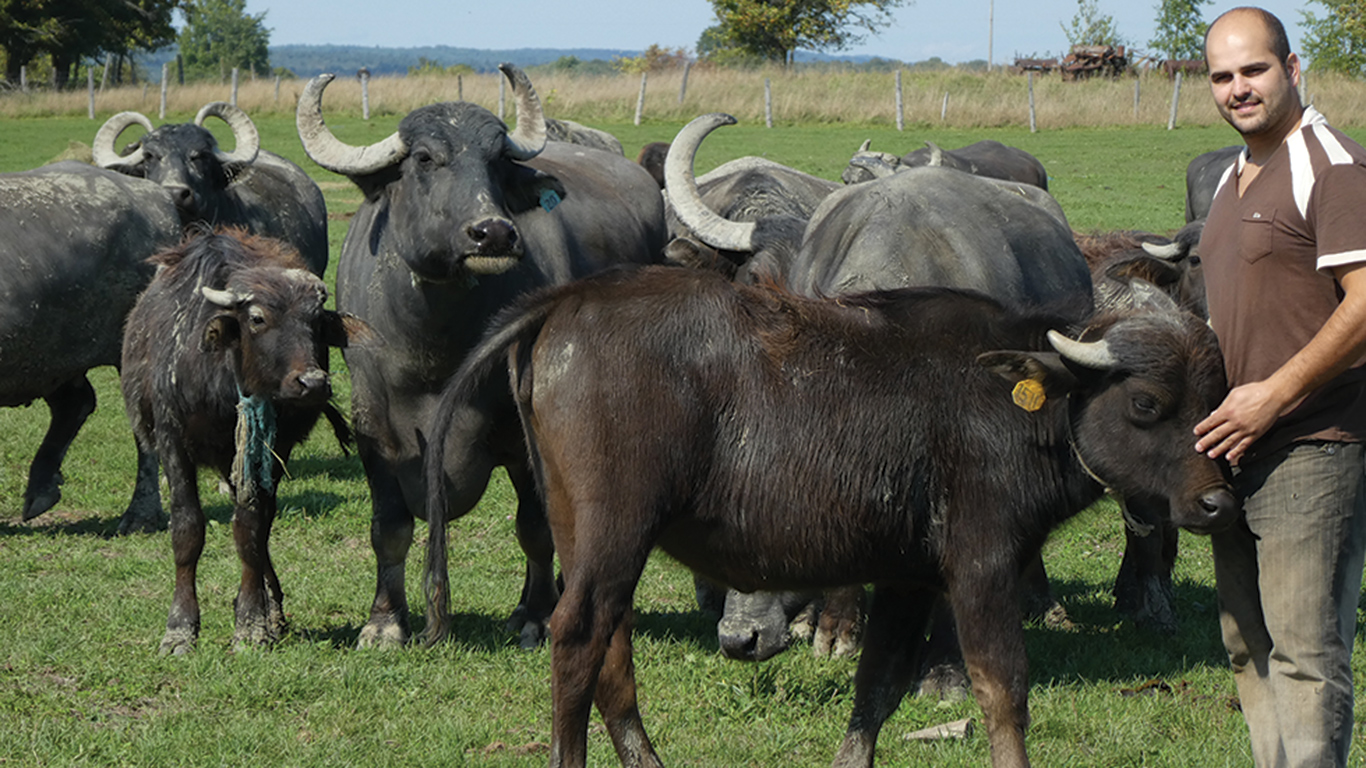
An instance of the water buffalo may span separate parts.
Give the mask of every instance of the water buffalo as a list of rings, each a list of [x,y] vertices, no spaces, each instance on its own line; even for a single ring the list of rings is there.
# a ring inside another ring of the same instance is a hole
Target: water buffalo
[[[865,141],[840,176],[846,184],[855,184],[886,176],[908,168],[929,166],[952,168],[976,175],[1032,185],[1047,190],[1047,173],[1041,162],[1029,152],[992,140],[985,140],[957,149],[945,150],[929,140],[925,142],[927,146],[898,157],[889,153],[872,151],[870,141]]]
[[[649,267],[615,272],[542,293],[503,316],[450,382],[433,427],[439,435],[493,381],[514,391],[563,571],[564,591],[552,618],[552,766],[584,766],[589,710],[595,701],[623,765],[659,765],[637,708],[631,641],[633,591],[650,552],[657,545],[690,569],[740,589],[805,589],[872,582],[875,589],[856,678],[853,714],[835,766],[871,766],[878,731],[911,684],[930,609],[941,593],[952,607],[975,695],[983,709],[995,767],[1026,766],[1027,662],[1017,594],[1019,577],[1052,528],[1113,488],[1127,496],[1162,498],[1174,523],[1203,533],[1228,525],[1240,511],[1226,466],[1190,450],[1190,431],[1226,394],[1221,359],[1209,326],[1170,303],[1087,321],[1073,340],[1061,316],[1021,314],[988,297],[942,289],[902,289],[821,300],[733,283],[710,271]],[[443,508],[442,440],[428,456],[429,506]]]
[[[1243,145],[1235,145],[1222,148],[1201,154],[1189,162],[1186,174],[1186,189],[1185,218],[1188,223],[1206,218],[1215,193],[1224,175],[1236,161],[1237,156],[1246,149]]]
[[[242,566],[241,583],[235,601],[235,644],[256,645],[278,641],[284,628],[283,595],[267,544],[276,512],[276,490],[293,447],[306,438],[331,395],[326,346],[346,346],[350,338],[364,333],[364,325],[323,308],[327,288],[288,245],[234,231],[196,236],[153,257],[159,270],[128,315],[122,354],[122,386],[127,412],[140,448],[161,458],[170,494],[171,533],[176,569],[174,596],[160,650],[178,655],[192,650],[200,631],[200,611],[196,591],[196,569],[205,541],[205,519],[198,492],[197,467],[210,467],[229,483],[234,497],[233,536]]]
[[[91,367],[120,364],[123,320],[152,276],[153,267],[145,261],[154,251],[178,241],[181,226],[174,206],[156,184],[69,160],[26,172],[0,174],[0,406],[18,406],[43,398],[51,411],[51,422],[31,465],[22,510],[23,519],[29,520],[52,508],[60,500],[61,464],[70,444],[96,404],[95,393],[85,375]],[[161,511],[155,496],[156,458],[139,454],[139,476],[150,475],[152,496],[140,503],[137,494],[120,521],[120,532],[159,527]]]
[[[710,247],[750,254],[750,273],[773,275],[803,295],[830,295],[911,285],[935,285],[975,289],[1004,300],[1037,305],[1065,303],[1076,318],[1091,312],[1091,278],[1060,206],[1042,188],[1017,182],[1005,182],[942,167],[918,167],[868,182],[841,187],[824,196],[809,217],[771,215],[754,222],[732,222],[707,206],[692,182],[692,163],[701,140],[715,128],[736,122],[729,115],[711,114],[694,119],[675,139],[665,171],[670,202],[682,222]]]
[[[808,216],[789,210],[768,211],[743,223],[712,209],[692,179],[692,163],[701,142],[713,129],[735,122],[729,115],[715,114],[695,118],[675,139],[665,168],[670,201],[680,220],[706,245],[749,255],[745,268],[752,275],[769,274],[804,296],[833,296],[873,289],[932,285],[974,289],[1013,303],[1062,308],[1075,320],[1091,312],[1091,276],[1060,207],[1048,193],[1035,186],[992,179],[942,167],[919,167],[847,187],[832,186]],[[774,620],[795,602],[787,595],[728,596],[721,645],[732,657],[759,660],[782,650],[787,645],[787,622]],[[1031,614],[1061,613],[1047,586],[1041,562],[1029,571]],[[935,647],[952,648],[947,639]]]
[[[258,131],[246,112],[226,102],[213,102],[204,106],[191,123],[163,125],[155,129],[149,119],[138,112],[123,112],[110,117],[98,131],[91,148],[95,164],[158,183],[172,197],[184,224],[203,223],[213,226],[238,226],[256,234],[287,241],[301,254],[310,270],[320,276],[325,272],[328,256],[326,207],[320,189],[301,168],[277,154],[261,149]],[[236,146],[231,152],[223,151],[204,124],[209,117],[219,118],[231,126]],[[146,131],[129,154],[121,156],[115,146],[119,136],[130,126],[141,125]]]
[[[403,567],[412,541],[414,515],[425,517],[422,458],[429,447],[428,426],[442,388],[495,312],[530,289],[562,283],[616,263],[657,261],[664,244],[663,204],[658,187],[645,170],[621,155],[559,142],[548,142],[540,103],[526,75],[511,65],[502,66],[519,105],[516,129],[511,131],[487,109],[463,101],[419,107],[403,118],[394,134],[371,146],[353,147],[338,141],[322,122],[321,99],[331,74],[311,79],[298,102],[297,124],[305,150],[320,166],[349,177],[365,195],[344,241],[337,269],[338,307],[365,319],[386,343],[378,348],[353,348],[344,353],[351,373],[354,427],[372,498],[371,540],[377,559],[377,586],[370,616],[360,635],[360,645],[403,643],[410,637]],[[529,470],[513,403],[505,387],[490,383],[482,398],[461,414],[460,428],[444,433],[449,506],[438,510],[429,523],[444,542],[446,520],[466,514],[481,497],[494,466],[505,466],[519,497],[516,528],[529,562],[522,597],[509,623],[528,647],[540,642],[557,595],[551,541]],[[445,568],[426,576],[429,598],[426,637],[431,642],[449,633]]]

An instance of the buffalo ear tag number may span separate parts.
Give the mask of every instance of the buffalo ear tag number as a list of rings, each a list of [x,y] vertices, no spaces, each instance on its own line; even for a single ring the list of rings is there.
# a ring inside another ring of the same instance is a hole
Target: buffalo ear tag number
[[[547,212],[552,211],[561,201],[559,195],[552,189],[542,189],[540,196],[540,206]]]
[[[1046,399],[1043,385],[1039,381],[1032,379],[1023,379],[1016,384],[1012,391],[1012,400],[1015,405],[1028,412],[1034,412],[1040,409],[1044,404]]]

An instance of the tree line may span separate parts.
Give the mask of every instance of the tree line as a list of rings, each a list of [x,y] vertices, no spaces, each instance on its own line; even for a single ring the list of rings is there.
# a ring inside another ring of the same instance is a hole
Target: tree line
[[[139,77],[132,56],[161,49],[172,43],[178,44],[184,76],[191,79],[213,78],[233,68],[269,73],[269,31],[264,24],[265,12],[253,15],[245,11],[246,0],[0,0],[0,48],[3,52],[5,80],[12,85],[20,83],[22,70],[32,82],[46,81],[59,90],[82,75],[82,69],[107,64],[113,84]],[[178,13],[185,23],[178,33],[173,25]]]

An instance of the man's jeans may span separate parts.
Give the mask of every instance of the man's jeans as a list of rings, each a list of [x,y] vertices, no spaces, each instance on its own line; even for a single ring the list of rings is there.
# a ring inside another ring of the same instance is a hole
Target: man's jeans
[[[1251,737],[1253,755],[1258,767],[1346,766],[1353,728],[1353,688],[1350,662],[1366,544],[1366,451],[1361,444],[1326,442],[1297,443],[1243,467],[1236,473],[1235,486],[1244,500],[1245,521],[1212,538],[1221,611],[1221,627]]]

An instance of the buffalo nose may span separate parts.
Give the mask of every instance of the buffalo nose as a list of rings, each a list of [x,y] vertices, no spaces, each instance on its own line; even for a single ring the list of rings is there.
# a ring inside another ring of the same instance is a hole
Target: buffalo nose
[[[758,661],[758,653],[759,633],[755,631],[740,632],[718,633],[718,643],[725,656],[733,660],[748,661]]]
[[[1220,487],[1207,490],[1199,499],[1200,506],[1205,515],[1205,523],[1204,528],[1209,531],[1215,531],[1223,529],[1232,524],[1241,512],[1241,504],[1231,489],[1224,487]]]
[[[324,399],[330,395],[329,377],[327,373],[321,369],[313,368],[300,373],[294,379],[299,392],[299,396],[306,399],[319,398]]]
[[[189,210],[193,208],[194,198],[193,190],[185,186],[170,186],[165,189],[170,195],[175,205],[180,209]]]
[[[482,254],[498,254],[512,251],[517,243],[518,235],[511,222],[505,219],[497,218],[491,218],[479,222],[468,227],[466,233],[477,249]]]

